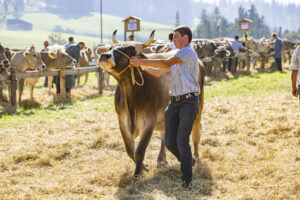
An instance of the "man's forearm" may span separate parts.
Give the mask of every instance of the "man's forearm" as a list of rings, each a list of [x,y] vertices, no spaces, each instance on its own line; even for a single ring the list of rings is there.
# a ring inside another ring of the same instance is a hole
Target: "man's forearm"
[[[141,59],[139,60],[140,64],[140,65],[145,66],[149,66],[159,68],[168,68],[173,65],[169,63],[168,60],[151,60],[145,59]]]
[[[296,88],[297,87],[296,84],[297,80],[298,70],[292,70],[291,76],[292,88]]]

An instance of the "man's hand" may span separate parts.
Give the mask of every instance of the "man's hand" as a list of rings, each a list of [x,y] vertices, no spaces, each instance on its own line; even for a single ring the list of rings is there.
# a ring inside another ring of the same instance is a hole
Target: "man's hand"
[[[135,57],[134,57],[130,59],[130,64],[135,67],[139,67],[141,64],[141,63],[140,59],[139,59]]]
[[[298,92],[298,91],[297,87],[293,87],[292,90],[292,95],[296,97],[299,95]]]

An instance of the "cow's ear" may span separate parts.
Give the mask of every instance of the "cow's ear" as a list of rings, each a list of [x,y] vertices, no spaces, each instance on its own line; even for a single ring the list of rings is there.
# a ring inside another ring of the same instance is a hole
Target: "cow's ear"
[[[153,46],[150,48],[151,52],[155,53],[156,52],[156,48],[157,47]]]
[[[51,59],[55,59],[57,56],[58,55],[54,52],[49,52],[48,54]]]
[[[12,52],[11,50],[11,58],[10,59],[12,60],[16,54],[16,52]]]
[[[89,48],[87,48],[88,52],[91,52],[91,49]]]
[[[99,56],[101,54],[108,51],[108,48],[105,46],[100,46],[102,47],[98,47],[96,51]]]
[[[28,57],[30,54],[30,52],[26,50],[27,51],[24,51],[23,55],[25,56],[23,57]]]

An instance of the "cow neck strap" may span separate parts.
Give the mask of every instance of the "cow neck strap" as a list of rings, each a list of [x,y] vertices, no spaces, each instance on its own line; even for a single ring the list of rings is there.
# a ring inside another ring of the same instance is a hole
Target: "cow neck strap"
[[[132,80],[132,84],[135,85],[135,84],[139,86],[143,86],[144,84],[144,79],[142,74],[139,68],[136,68],[138,71],[141,78],[141,83],[140,83],[135,80],[134,71],[134,67],[130,64],[120,72],[119,75],[123,74],[128,68],[130,69],[131,73]],[[122,54],[129,59],[129,63],[131,58],[123,52],[117,49],[115,50]]]

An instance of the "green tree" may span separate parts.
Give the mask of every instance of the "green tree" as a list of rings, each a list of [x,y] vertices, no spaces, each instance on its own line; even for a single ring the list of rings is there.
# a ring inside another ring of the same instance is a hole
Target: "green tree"
[[[51,45],[55,44],[56,43],[61,44],[65,44],[67,42],[64,38],[63,40],[63,37],[61,33],[53,32],[49,34],[48,37]]]
[[[296,31],[292,31],[284,35],[284,37],[293,42],[295,42],[300,41],[300,33],[299,33]]]

